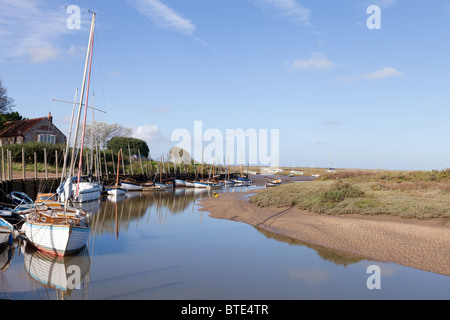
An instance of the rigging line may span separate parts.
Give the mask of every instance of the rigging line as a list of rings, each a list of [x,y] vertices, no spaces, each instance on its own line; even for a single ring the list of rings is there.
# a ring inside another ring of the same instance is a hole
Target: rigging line
[[[96,45],[97,50],[96,48],[97,55],[93,58],[95,59],[97,63],[95,64],[94,65],[94,69],[96,66],[96,64],[98,64],[100,70],[99,71],[101,88],[103,99],[103,108],[106,108],[106,102],[104,84],[103,75],[102,58],[101,60],[102,55],[101,51],[102,49],[99,40],[98,34],[97,32],[97,36],[94,40]]]
[[[81,52],[79,49],[83,48],[83,44],[86,43],[89,35],[89,34],[88,30],[87,32],[83,32],[78,44],[78,46],[72,45],[70,47],[64,54],[69,55],[70,59],[67,59],[70,61],[65,66],[64,70],[60,75],[58,78],[56,89],[54,93],[53,98],[56,98],[61,88],[67,84],[67,83],[68,82],[63,80],[72,78],[67,75],[70,73],[72,73],[71,68],[78,61],[77,57],[79,56],[78,50]],[[72,58],[76,56],[76,59]]]

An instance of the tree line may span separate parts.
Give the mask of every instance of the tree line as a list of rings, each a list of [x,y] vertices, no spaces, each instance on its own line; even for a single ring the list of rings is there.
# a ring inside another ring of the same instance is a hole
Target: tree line
[[[85,144],[93,148],[105,149],[109,153],[113,153],[117,156],[118,151],[122,148],[124,156],[128,157],[129,153],[146,157],[149,155],[149,148],[146,142],[142,140],[130,137],[132,133],[131,129],[122,126],[116,123],[112,124],[108,124],[103,122],[95,122],[86,126],[85,137]],[[12,161],[21,161],[22,157],[22,148],[24,149],[25,159],[34,161],[34,153],[36,153],[38,162],[44,162],[44,148],[46,151],[48,164],[55,164],[56,158],[55,151],[62,155],[66,145],[57,145],[35,142],[30,142],[19,145],[8,145],[7,149],[11,150]],[[27,120],[19,112],[11,110],[15,107],[14,100],[8,96],[6,87],[0,78],[0,132],[2,131],[6,122],[12,121]]]

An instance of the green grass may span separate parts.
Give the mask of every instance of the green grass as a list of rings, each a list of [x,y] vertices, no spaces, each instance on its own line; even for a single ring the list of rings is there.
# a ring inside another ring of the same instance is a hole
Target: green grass
[[[316,213],[327,214],[391,215],[406,218],[426,219],[443,217],[450,218],[450,170],[443,171],[415,172],[385,172],[377,174],[366,172],[350,172],[330,175],[311,182],[294,183],[264,190],[250,198],[250,202],[261,207],[289,207],[293,206]]]

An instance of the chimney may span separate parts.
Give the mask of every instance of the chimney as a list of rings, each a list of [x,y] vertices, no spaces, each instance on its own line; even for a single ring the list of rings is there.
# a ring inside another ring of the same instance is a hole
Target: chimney
[[[49,112],[48,117],[48,118],[50,122],[51,123],[52,123],[52,119],[51,112]]]

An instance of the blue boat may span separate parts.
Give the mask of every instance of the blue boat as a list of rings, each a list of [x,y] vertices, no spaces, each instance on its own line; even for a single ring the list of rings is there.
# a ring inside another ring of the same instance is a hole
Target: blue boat
[[[234,179],[234,185],[237,186],[250,186],[252,183],[252,179],[245,178],[241,177],[237,177],[239,178]]]

